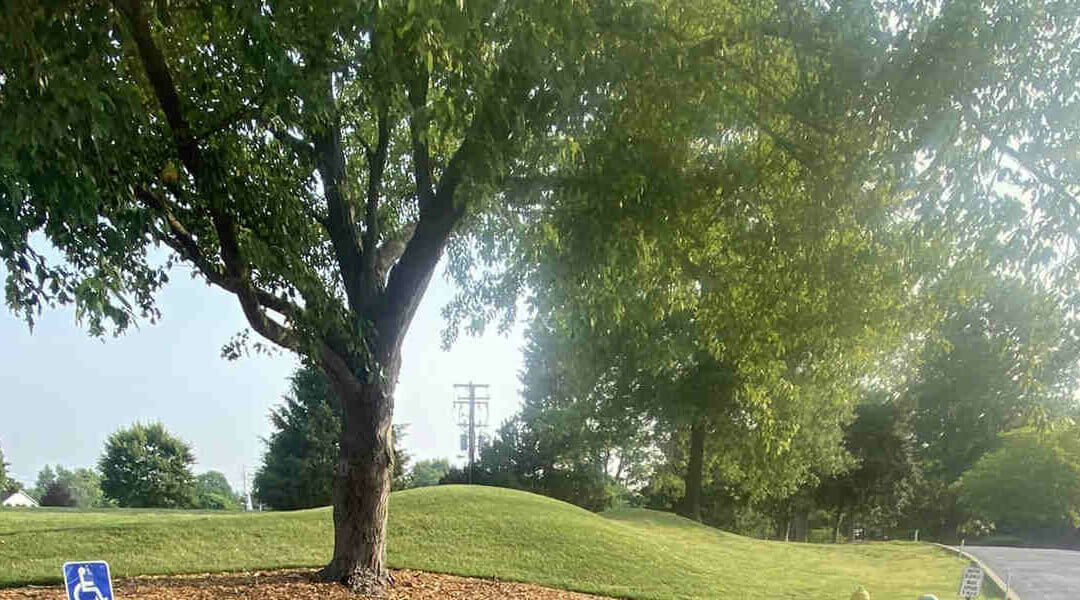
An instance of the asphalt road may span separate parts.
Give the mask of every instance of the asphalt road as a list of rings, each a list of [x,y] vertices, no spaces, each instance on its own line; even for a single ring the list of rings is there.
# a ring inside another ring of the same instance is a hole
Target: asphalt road
[[[999,576],[1004,580],[1011,577],[1011,587],[1022,600],[1077,600],[1080,596],[1080,551],[980,546],[969,546],[964,549],[982,561]]]

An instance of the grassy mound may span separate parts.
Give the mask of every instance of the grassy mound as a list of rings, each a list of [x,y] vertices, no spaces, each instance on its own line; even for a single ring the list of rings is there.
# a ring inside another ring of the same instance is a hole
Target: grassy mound
[[[856,584],[866,585],[875,600],[909,600],[924,592],[948,598],[954,592],[964,563],[930,547],[903,542],[838,546],[768,542],[731,535],[669,514],[643,510],[622,510],[598,515],[549,498],[511,490],[465,486],[443,486],[394,493],[391,501],[388,563],[396,567],[529,582],[613,596],[640,598],[848,598]],[[92,511],[56,510],[0,511],[0,587],[59,581],[60,565],[67,560],[103,559],[109,561],[114,577],[148,574],[193,573],[324,565],[332,548],[331,513],[324,509],[274,513],[112,510]]]

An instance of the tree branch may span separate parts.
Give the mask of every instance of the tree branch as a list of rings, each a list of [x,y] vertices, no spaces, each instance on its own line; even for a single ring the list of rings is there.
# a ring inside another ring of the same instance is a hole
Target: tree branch
[[[381,104],[378,110],[378,137],[374,151],[368,153],[368,172],[365,226],[362,242],[363,274],[366,294],[362,310],[366,311],[382,289],[384,278],[378,273],[378,252],[377,245],[380,234],[378,220],[378,211],[390,140],[393,123],[386,104]],[[354,307],[355,311],[361,307]]]
[[[222,195],[211,184],[206,161],[200,152],[190,126],[183,114],[180,98],[164,57],[154,40],[141,0],[115,0],[118,10],[127,17],[142,65],[172,132],[174,141],[181,160],[194,177],[209,201],[209,211],[219,240],[221,256],[225,267],[225,281],[231,286],[251,327],[265,338],[287,349],[299,350],[299,341],[292,330],[267,317],[260,302],[260,295],[252,283],[250,265],[243,259],[237,237],[235,219],[225,208]]]
[[[239,294],[239,285],[203,254],[195,238],[176,217],[166,201],[146,189],[138,189],[135,194],[141,202],[159,214],[168,225],[171,233],[154,230],[155,237],[167,245],[195,266],[209,282],[235,295]],[[265,291],[256,289],[255,294],[260,304],[294,321],[304,318],[303,309],[285,299]]]
[[[142,0],[115,0],[114,3],[119,11],[127,17],[142,65],[160,106],[173,133],[173,137],[181,160],[191,173],[197,176],[202,174],[204,162],[199,154],[198,146],[190,125],[184,117],[180,98],[164,57],[154,40],[147,17],[143,10]]]
[[[408,94],[412,110],[409,120],[413,157],[414,175],[417,192],[418,204],[422,212],[434,202],[434,189],[432,183],[432,174],[428,147],[426,142],[429,129],[429,121],[427,109],[427,95],[429,84],[429,76],[425,68],[415,79],[409,87]]]
[[[277,127],[269,126],[268,129],[277,141],[305,159],[315,162],[317,158],[316,148],[311,144],[293,136],[287,132]]]
[[[383,301],[377,313],[378,329],[388,337],[380,341],[384,351],[393,351],[400,347],[410,321],[428,284],[452,230],[465,214],[466,202],[455,200],[455,194],[467,171],[479,163],[493,151],[493,147],[509,138],[513,117],[502,112],[520,98],[506,98],[503,94],[523,93],[514,89],[513,81],[502,81],[502,70],[496,72],[491,95],[487,97],[473,116],[464,139],[447,164],[428,204],[421,204],[420,215],[415,231],[389,275]],[[426,159],[426,153],[413,156],[413,161]]]
[[[1037,159],[1030,157],[1011,147],[1005,140],[988,132],[969,106],[964,106],[965,115],[977,132],[986,139],[1000,152],[1016,162],[1019,166],[1031,174],[1041,183],[1053,189],[1063,197],[1072,201],[1075,205],[1080,206],[1080,199],[1068,190],[1066,186],[1072,182],[1063,183],[1055,178],[1037,164]]]
[[[328,208],[327,227],[337,260],[350,307],[355,311],[361,311],[365,294],[362,266],[362,252],[358,240],[358,235],[353,206],[345,195],[346,179],[346,163],[342,142],[340,117],[334,110],[334,117],[325,130],[313,137],[318,167]],[[331,80],[327,78],[324,100],[332,110],[335,106]]]

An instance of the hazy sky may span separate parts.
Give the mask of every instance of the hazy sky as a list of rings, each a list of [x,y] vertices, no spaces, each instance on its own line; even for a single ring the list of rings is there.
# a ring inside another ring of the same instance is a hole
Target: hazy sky
[[[239,305],[230,295],[191,278],[178,267],[158,301],[164,317],[157,325],[143,324],[118,338],[93,339],[75,324],[73,309],[45,311],[32,332],[5,307],[0,310],[0,443],[12,476],[31,487],[39,469],[48,464],[59,464],[69,468],[94,466],[109,433],[135,422],[162,421],[166,428],[191,444],[197,459],[195,471],[220,470],[238,489],[245,466],[250,480],[265,448],[261,438],[271,433],[267,414],[287,390],[287,377],[298,363],[293,355],[253,356],[231,362],[219,357],[222,345],[246,326]],[[440,309],[453,295],[453,286],[443,279],[441,267],[432,281],[405,340],[403,362],[396,394],[395,423],[409,424],[405,447],[417,458],[458,457],[458,431],[452,416],[453,384],[471,381],[491,384],[491,420],[493,427],[515,411],[519,403],[517,374],[521,366],[522,326],[505,337],[491,329],[483,338],[463,338],[448,352],[441,351],[439,334],[444,325]]]

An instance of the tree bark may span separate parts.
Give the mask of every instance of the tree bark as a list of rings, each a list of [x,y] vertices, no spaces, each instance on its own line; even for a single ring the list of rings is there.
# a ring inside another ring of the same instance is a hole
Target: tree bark
[[[841,506],[837,510],[836,516],[835,518],[833,531],[834,535],[834,543],[839,544],[841,536],[841,529],[843,521],[845,507]]]
[[[392,430],[393,390],[398,370],[394,368],[385,382],[360,383],[359,379],[343,382],[332,376],[342,404],[342,428],[340,440],[340,454],[334,480],[333,497],[334,549],[331,561],[320,573],[322,579],[340,583],[355,593],[383,597],[392,581],[385,564],[386,526],[393,465]]]
[[[682,505],[682,514],[686,517],[700,522],[700,507],[704,460],[704,445],[706,430],[704,420],[698,420],[691,426],[690,453],[685,481],[686,489]]]

